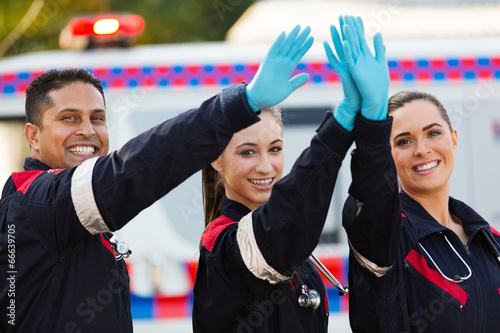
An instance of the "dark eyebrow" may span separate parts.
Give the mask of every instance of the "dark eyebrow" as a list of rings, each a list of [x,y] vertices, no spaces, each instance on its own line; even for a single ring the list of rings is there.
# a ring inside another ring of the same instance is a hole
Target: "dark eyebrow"
[[[246,143],[243,143],[237,146],[236,149],[246,145],[251,146],[257,146],[257,144],[249,142],[244,142]],[[276,143],[279,142],[283,142],[283,140],[281,139],[277,139],[272,142],[271,141],[271,145]]]
[[[82,110],[71,108],[65,108],[60,110],[59,109],[58,113],[69,112],[75,112],[80,113],[81,111]]]
[[[408,132],[404,132],[402,133],[401,133],[395,136],[393,140],[394,141],[399,137],[409,135],[412,133]]]
[[[244,142],[246,143],[243,143],[237,146],[236,148],[239,148],[246,145],[251,146],[257,146],[257,144],[248,142]]]
[[[437,126],[441,127],[443,126],[438,123],[433,123],[431,124],[426,126],[422,128],[422,131],[425,131],[433,127],[433,126]]]
[[[60,109],[58,113],[67,112],[74,112],[79,113],[83,112],[79,109],[69,108],[65,108],[61,110]],[[105,110],[101,109],[96,109],[91,111],[94,113],[105,113]]]
[[[422,131],[425,131],[435,126],[443,127],[438,123],[432,123],[422,128]],[[403,136],[409,135],[412,133],[408,132],[404,132],[395,136],[393,140],[394,142],[398,137]]]

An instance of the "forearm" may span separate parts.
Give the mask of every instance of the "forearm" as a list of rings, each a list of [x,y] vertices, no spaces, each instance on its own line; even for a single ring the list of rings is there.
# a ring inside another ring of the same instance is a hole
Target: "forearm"
[[[288,276],[304,262],[316,246],[325,222],[337,176],[343,159],[353,140],[352,133],[345,130],[329,114],[311,142],[311,146],[303,152],[294,165],[289,175],[275,185],[271,196],[268,202],[260,207],[252,213],[252,228],[258,249],[270,266],[284,276]]]
[[[351,247],[358,256],[366,259],[376,266],[372,267],[386,268],[391,266],[396,259],[399,248],[401,233],[401,214],[400,209],[397,176],[389,142],[392,123],[392,118],[380,121],[370,121],[360,115],[356,118],[355,133],[356,148],[353,152],[351,165],[352,181],[349,191],[350,195],[346,202],[343,212],[343,225],[346,230]]]
[[[142,210],[153,203],[220,155],[231,138],[233,133],[258,121],[258,117],[247,105],[243,84],[230,88],[203,103],[200,108],[188,111],[155,127],[131,140],[119,150],[99,159],[92,168],[83,173],[92,173],[92,193],[102,219],[111,230],[119,229]],[[79,173],[78,167],[74,174]]]

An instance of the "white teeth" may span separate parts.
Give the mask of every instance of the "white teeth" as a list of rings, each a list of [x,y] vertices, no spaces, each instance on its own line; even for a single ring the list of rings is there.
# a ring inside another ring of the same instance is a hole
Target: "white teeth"
[[[427,164],[421,165],[415,168],[416,171],[419,172],[428,170],[436,166],[437,166],[438,162],[436,161],[432,162]]]
[[[259,185],[269,185],[271,184],[273,179],[271,177],[270,179],[264,180],[255,180],[249,179],[249,180],[252,184]]]
[[[68,149],[70,152],[78,154],[93,154],[95,150],[94,147],[84,146],[79,146],[77,147],[73,147]]]

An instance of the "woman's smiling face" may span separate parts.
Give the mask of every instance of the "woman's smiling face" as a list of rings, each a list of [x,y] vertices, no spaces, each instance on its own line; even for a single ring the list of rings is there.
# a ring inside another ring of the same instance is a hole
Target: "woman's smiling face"
[[[230,199],[238,202],[253,210],[269,200],[273,185],[282,177],[284,165],[284,158],[282,134],[282,128],[268,112],[260,115],[261,120],[255,124],[235,134],[223,153],[212,165],[222,176],[225,189],[225,195]]]
[[[457,142],[457,133],[455,129],[451,131],[448,124],[441,116],[439,109],[432,102],[424,100],[414,100],[399,108],[390,114],[393,118],[393,124],[391,138],[392,154],[400,181],[404,191],[409,194],[420,196],[444,189],[448,190],[450,178],[454,167]]]

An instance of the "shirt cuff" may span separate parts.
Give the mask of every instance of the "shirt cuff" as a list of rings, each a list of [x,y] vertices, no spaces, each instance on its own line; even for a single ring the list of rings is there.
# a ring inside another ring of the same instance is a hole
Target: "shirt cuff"
[[[234,132],[237,132],[259,121],[259,117],[248,104],[245,91],[246,83],[241,83],[222,90],[220,97],[221,108],[225,117],[228,121]]]
[[[368,119],[362,116],[359,112],[355,120],[354,133],[354,137],[356,142],[375,145],[385,145],[390,143],[390,137],[391,135],[393,118],[389,116],[385,119],[377,121]]]
[[[352,132],[347,130],[337,122],[333,116],[333,112],[327,112],[323,121],[317,130],[316,130],[319,140],[340,157],[344,157],[352,144],[354,140],[354,136]]]

